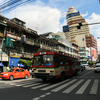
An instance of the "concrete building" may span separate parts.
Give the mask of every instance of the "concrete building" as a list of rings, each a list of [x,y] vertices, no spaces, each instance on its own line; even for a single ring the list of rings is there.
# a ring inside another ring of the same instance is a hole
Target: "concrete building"
[[[41,34],[47,38],[49,38],[53,40],[57,40],[59,44],[58,43],[59,47],[58,45],[59,52],[58,50],[59,53],[64,53],[69,55],[70,56],[77,58],[79,58],[79,56],[80,56],[78,52],[79,50],[78,43],[77,45],[76,41],[71,41],[67,39],[66,40],[65,33],[61,32],[55,33],[49,32],[47,33]]]
[[[66,16],[67,24],[69,29],[70,30],[66,32],[66,30],[64,30],[65,34],[66,34],[66,38],[69,38],[77,40],[78,44],[80,47],[84,47],[83,41],[83,37],[85,40],[85,35],[89,35],[90,33],[90,32],[89,28],[87,24],[88,24],[82,16],[81,14],[80,16],[80,12],[76,10],[72,5],[68,10]],[[81,27],[78,27],[79,25],[80,22],[82,25]]]
[[[74,58],[79,58],[78,50],[78,46],[73,44],[70,49],[69,49],[69,45],[65,41],[63,44],[63,38],[58,35],[54,35],[56,34],[51,35],[51,38],[46,37],[43,35],[38,35],[36,31],[32,29],[28,28],[26,28],[25,24],[26,24],[25,22],[17,18],[9,19],[1,15],[0,16],[0,39],[1,37],[0,42],[0,61],[5,65],[3,66],[8,66],[10,67],[16,65],[19,61],[21,59],[27,60],[31,60],[33,58],[33,54],[37,52],[38,51],[53,51],[63,53],[67,53],[71,56],[76,57]],[[76,52],[71,52],[74,51]],[[70,42],[69,44],[71,44]],[[71,50],[69,51],[67,50]]]
[[[79,47],[80,61],[81,62],[85,64],[86,62],[87,64],[88,59],[92,58],[91,59],[91,61],[96,61],[98,59],[97,48],[97,43],[96,39],[92,36],[89,29],[88,24],[82,16],[81,14],[80,16],[80,12],[76,10],[72,5],[68,10],[66,16],[67,21],[67,25],[65,26],[63,26],[63,32],[66,34],[66,38],[69,39],[77,41]],[[87,55],[87,48],[91,50],[88,51],[90,51],[89,53],[90,56]],[[96,55],[95,60],[93,56],[93,55]],[[96,49],[96,54],[93,54],[93,51],[94,53]]]

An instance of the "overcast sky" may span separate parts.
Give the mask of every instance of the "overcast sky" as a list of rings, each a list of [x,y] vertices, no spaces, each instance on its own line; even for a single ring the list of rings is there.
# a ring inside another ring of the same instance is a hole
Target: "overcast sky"
[[[16,17],[26,22],[26,27],[35,30],[40,34],[48,32],[52,32],[57,33],[55,32],[61,31],[62,33],[62,27],[67,24],[66,21],[66,13],[68,10],[70,6],[74,6],[76,10],[80,12],[80,13],[85,19],[88,23],[93,23],[100,22],[100,7],[99,0],[30,0],[34,2],[32,2],[22,6],[17,7],[17,8],[10,11],[5,12],[1,12],[3,16],[4,16],[11,19],[15,17]],[[100,37],[100,24],[94,24],[96,25],[92,25],[88,26],[90,27],[91,34],[94,35],[95,38]],[[98,39],[97,41],[99,45],[100,43],[100,39]],[[0,4],[1,3],[6,0],[0,0]],[[99,50],[100,48],[100,46],[98,45]],[[24,1],[26,0],[22,0]]]

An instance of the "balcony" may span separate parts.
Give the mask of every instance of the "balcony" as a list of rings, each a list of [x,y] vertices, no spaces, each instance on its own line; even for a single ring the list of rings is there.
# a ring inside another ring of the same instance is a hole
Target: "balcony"
[[[25,43],[30,45],[34,45],[34,41],[31,40],[26,38]]]
[[[34,54],[24,52],[24,53],[12,52],[10,52],[10,56],[11,55],[19,56],[23,58],[28,58],[32,59],[33,55]]]
[[[34,45],[38,46],[39,47],[40,47],[40,43],[36,42],[34,42]]]
[[[20,39],[22,38],[17,35],[11,32],[7,31],[7,37],[14,38],[12,39],[18,40],[22,40]]]

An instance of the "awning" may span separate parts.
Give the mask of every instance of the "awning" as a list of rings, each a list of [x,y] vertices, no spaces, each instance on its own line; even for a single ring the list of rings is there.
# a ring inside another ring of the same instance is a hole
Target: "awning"
[[[0,65],[0,67],[3,67],[4,66],[1,62]]]
[[[25,67],[25,65],[21,64],[19,64],[19,63],[14,66],[14,67],[18,66],[19,67]]]

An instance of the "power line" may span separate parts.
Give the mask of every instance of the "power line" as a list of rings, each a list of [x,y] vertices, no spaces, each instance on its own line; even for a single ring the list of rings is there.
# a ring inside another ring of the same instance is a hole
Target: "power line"
[[[1,5],[0,6],[0,10],[4,9],[22,0],[11,0]]]
[[[37,1],[35,0],[26,0],[26,1],[19,3],[15,3],[17,4],[13,6],[8,8],[9,9],[6,9],[2,10],[2,14],[3,13],[7,11],[15,8],[19,6],[24,5],[33,1]],[[20,0],[19,0],[17,1],[22,1]]]

